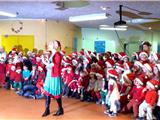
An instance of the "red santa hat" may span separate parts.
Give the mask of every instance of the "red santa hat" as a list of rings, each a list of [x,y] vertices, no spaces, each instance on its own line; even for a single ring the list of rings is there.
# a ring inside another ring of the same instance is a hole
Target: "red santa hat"
[[[102,61],[98,61],[97,65],[98,65],[102,68],[106,67],[105,66],[104,62]]]
[[[21,67],[19,65],[16,69],[16,72],[21,71]]]
[[[97,53],[95,51],[90,54],[94,57],[96,57]]]
[[[145,79],[144,81],[143,77],[140,76],[134,79],[141,85],[144,85]]]
[[[155,64],[144,63],[146,64],[143,65],[148,71],[153,72],[153,71]]]
[[[122,59],[127,56],[124,52],[119,52],[118,54],[118,58],[121,59]]]
[[[81,50],[79,53],[80,55],[84,55],[84,51]]]
[[[92,52],[88,50],[87,52],[89,56],[91,53]]]
[[[124,77],[127,81],[128,82],[132,81],[131,82],[135,79],[135,74],[131,73],[127,73],[129,74],[124,74]]]
[[[42,65],[38,65],[38,70],[43,71],[44,71],[44,65],[40,64]]]
[[[73,56],[77,56],[77,52],[73,52],[72,55]]]
[[[147,57],[149,56],[147,52],[143,51],[142,50],[139,54],[139,58],[143,57],[141,56],[144,55]]]
[[[152,53],[154,60],[157,61],[160,59],[160,55],[159,54],[154,52],[155,53]]]
[[[96,71],[93,69],[91,69],[90,74],[96,74]]]
[[[107,68],[115,66],[114,65],[114,61],[111,59],[110,59],[105,62],[105,63],[107,67]]]
[[[69,55],[65,57],[69,60],[72,60],[72,55],[69,54]]]
[[[96,74],[96,76],[103,77],[104,77],[104,71],[103,70],[99,70]]]
[[[124,71],[124,66],[120,64],[116,66],[116,68],[122,71]]]
[[[63,55],[64,55],[67,53],[63,50],[59,52]]]
[[[144,67],[143,66],[142,62],[138,61],[135,61],[134,64],[134,66],[136,66],[140,68]]]
[[[12,49],[12,53],[16,53],[17,49],[15,47],[13,48]]]
[[[84,60],[88,63],[92,62],[91,61],[91,58],[87,57],[85,57]]]
[[[147,85],[148,85],[153,89],[154,89],[158,88],[159,84],[159,81],[154,79],[149,81],[148,80]]]
[[[115,69],[110,69],[107,71],[107,75],[113,77],[117,79],[119,78],[119,75]]]
[[[78,63],[78,59],[74,59],[73,58],[72,63],[77,64]]]

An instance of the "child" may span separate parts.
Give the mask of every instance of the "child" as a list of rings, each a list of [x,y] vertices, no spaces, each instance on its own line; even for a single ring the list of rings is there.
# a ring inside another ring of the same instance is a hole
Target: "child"
[[[8,58],[7,62],[8,62],[6,65],[6,83],[5,88],[8,89],[10,88],[10,79],[11,67],[13,66],[12,62],[12,58]]]
[[[78,85],[78,92],[80,95],[80,99],[82,102],[86,100],[87,98],[86,92],[89,82],[90,77],[89,77],[87,72],[85,71],[81,71],[80,73],[80,77],[77,82],[79,83],[77,83]]]
[[[16,70],[14,82],[14,89],[17,90],[17,89],[20,90],[22,89],[22,77],[21,68],[19,66]]]
[[[118,109],[118,105],[120,97],[120,94],[118,90],[117,81],[119,77],[119,76],[116,70],[112,69],[110,69],[107,71],[108,79],[108,93],[106,97],[106,99],[109,99],[110,103],[110,109],[108,113],[108,114],[110,117],[114,117],[117,116]]]
[[[95,83],[95,86],[94,91],[96,95],[97,99],[96,104],[101,104],[102,99],[101,101],[100,91],[102,90],[103,84],[103,78],[104,74],[103,70],[100,70],[100,72],[99,70],[97,74],[96,72],[97,80]]]
[[[1,57],[0,59],[0,87],[4,87],[5,85],[5,78],[6,68],[6,64],[5,64],[3,59]]]
[[[87,100],[88,102],[96,100],[95,92],[94,91],[96,79],[95,78],[95,73],[96,75],[95,71],[90,71],[90,77],[89,84],[86,91],[87,95]]]
[[[38,67],[38,77],[36,86],[38,89],[36,92],[36,98],[43,98],[44,97],[43,93],[44,91],[43,86],[45,78],[45,74],[44,67],[43,65],[39,66]]]
[[[31,73],[30,75],[30,71],[29,71],[27,66],[25,64],[23,67],[23,72],[22,73],[24,82],[24,86],[25,85],[29,84],[30,81],[29,80]]]
[[[12,90],[15,88],[13,87],[16,74],[16,70],[15,72],[16,68],[15,65],[12,65],[11,68],[9,80],[9,85]]]
[[[153,120],[153,115],[152,113],[154,106],[156,103],[158,96],[156,90],[157,86],[158,88],[159,82],[156,80],[150,80],[149,82],[148,80],[146,87],[147,91],[146,92],[145,99],[141,105],[140,103],[139,110],[139,116],[138,120],[143,120],[145,119],[145,115],[146,115],[146,119],[149,120]]]
[[[37,67],[34,63],[32,66],[31,77],[30,82],[31,80],[31,84],[35,85],[37,81],[38,74]]]
[[[70,89],[69,84],[73,79],[73,73],[72,66],[68,66],[67,69],[65,77],[65,83],[64,81],[65,86],[64,90],[65,96],[69,96],[68,97],[70,96],[71,88]]]
[[[144,89],[143,84],[144,79],[140,77],[138,79],[137,77],[134,81],[134,86],[130,92],[127,97],[129,98],[127,99],[131,99],[130,100],[126,107],[125,107],[122,109],[126,111],[127,110],[131,110],[132,107],[133,109],[134,117],[137,118],[138,116],[138,110],[139,106],[142,102],[144,98],[144,94],[143,89]]]

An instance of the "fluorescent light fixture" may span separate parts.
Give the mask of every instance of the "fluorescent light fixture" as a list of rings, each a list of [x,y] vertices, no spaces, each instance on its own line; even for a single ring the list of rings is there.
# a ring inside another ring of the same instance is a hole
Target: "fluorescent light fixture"
[[[18,16],[15,14],[10,13],[2,11],[0,11],[0,16],[1,16],[14,17]]]
[[[86,15],[74,16],[69,17],[69,21],[72,22],[78,22],[85,21],[96,20],[100,20],[108,18],[106,14],[107,13],[101,13],[97,14],[90,14]]]
[[[109,30],[114,31],[112,30],[122,31],[126,31],[128,29],[124,28],[100,28],[100,30]]]
[[[100,25],[99,29],[102,30],[109,30],[114,31],[112,30],[122,31],[126,31],[127,29],[127,27],[114,27],[107,25]]]
[[[133,20],[128,20],[125,22],[130,23],[139,24],[144,23],[155,22],[159,20],[153,19],[131,19]]]

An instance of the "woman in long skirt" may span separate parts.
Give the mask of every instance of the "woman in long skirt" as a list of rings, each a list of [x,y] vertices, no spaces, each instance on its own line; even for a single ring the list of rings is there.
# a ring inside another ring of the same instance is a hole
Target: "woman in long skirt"
[[[47,69],[47,73],[44,85],[45,95],[46,95],[45,104],[45,110],[42,116],[43,117],[44,117],[50,114],[50,105],[51,97],[54,97],[56,99],[58,106],[58,110],[52,115],[56,116],[63,115],[64,113],[62,105],[62,98],[61,100],[62,96],[61,97],[62,93],[62,88],[61,71],[61,66],[62,56],[60,52],[58,51],[61,49],[61,45],[59,41],[55,40],[56,41],[51,41],[48,46],[48,49],[53,52],[52,53],[49,59],[49,61],[46,65]]]

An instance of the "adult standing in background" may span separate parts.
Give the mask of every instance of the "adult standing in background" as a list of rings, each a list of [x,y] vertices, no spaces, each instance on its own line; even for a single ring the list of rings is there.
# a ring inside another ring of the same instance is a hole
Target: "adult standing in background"
[[[52,51],[52,53],[50,57],[48,63],[44,62],[44,64],[46,64],[47,69],[47,73],[44,85],[45,95],[46,95],[45,104],[45,111],[42,116],[43,117],[44,117],[50,114],[50,105],[51,97],[54,97],[56,99],[58,106],[58,110],[52,115],[56,116],[63,115],[64,113],[62,105],[62,88],[61,71],[61,66],[62,56],[60,52],[61,48],[61,45],[59,41],[56,40],[54,41],[49,42],[48,49],[48,50]]]

